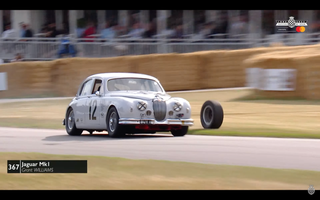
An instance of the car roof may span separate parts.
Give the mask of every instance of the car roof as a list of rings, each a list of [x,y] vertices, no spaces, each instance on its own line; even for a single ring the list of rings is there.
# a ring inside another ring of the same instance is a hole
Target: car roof
[[[87,79],[94,78],[108,79],[117,78],[143,78],[155,80],[159,81],[158,80],[158,79],[152,76],[144,74],[136,73],[128,73],[118,72],[114,72],[112,73],[100,73],[89,76]]]

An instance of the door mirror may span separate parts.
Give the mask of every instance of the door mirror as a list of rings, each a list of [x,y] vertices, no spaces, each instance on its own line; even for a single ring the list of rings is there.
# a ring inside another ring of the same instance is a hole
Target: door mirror
[[[100,97],[101,96],[99,91],[97,91],[96,90],[95,95]]]

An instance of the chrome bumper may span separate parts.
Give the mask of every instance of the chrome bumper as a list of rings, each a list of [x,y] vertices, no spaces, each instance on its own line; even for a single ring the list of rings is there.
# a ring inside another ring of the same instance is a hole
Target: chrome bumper
[[[154,125],[177,125],[188,126],[192,126],[194,121],[193,119],[167,119],[163,121],[160,122],[155,120],[156,119],[144,119],[126,118],[120,118],[119,120],[119,124],[126,125],[137,125],[141,124]]]

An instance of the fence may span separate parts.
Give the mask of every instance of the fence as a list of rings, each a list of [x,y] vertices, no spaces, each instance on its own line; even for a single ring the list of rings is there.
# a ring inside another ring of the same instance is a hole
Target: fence
[[[84,57],[91,57],[95,58],[102,57],[112,57],[124,55],[139,55],[165,53],[187,53],[199,51],[203,51],[225,49],[242,49],[263,46],[268,46],[272,43],[282,43],[287,46],[300,45],[306,45],[315,44],[320,42],[320,33],[314,33],[310,34],[304,33],[297,33],[295,34],[279,34],[269,35],[263,38],[257,39],[253,39],[247,36],[251,35],[240,35],[236,37],[205,39],[132,39],[128,38],[124,39],[115,39],[107,41],[97,38],[83,39],[70,38],[70,43],[74,45],[77,51],[77,56]],[[0,58],[5,60],[14,58],[15,54],[19,53],[22,54],[25,60],[52,60],[58,57],[57,53],[61,42],[61,38],[26,38],[17,38],[5,39],[0,39]]]

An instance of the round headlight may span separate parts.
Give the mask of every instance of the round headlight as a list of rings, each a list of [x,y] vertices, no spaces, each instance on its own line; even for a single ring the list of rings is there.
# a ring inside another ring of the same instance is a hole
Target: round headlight
[[[137,105],[138,110],[143,111],[147,108],[147,104],[146,103],[141,101],[142,102],[138,102]]]
[[[175,102],[173,106],[173,110],[177,112],[181,111],[182,107],[182,106],[179,102]]]

